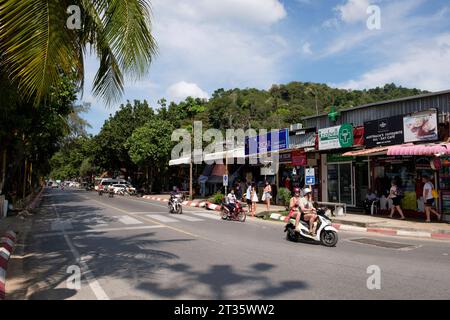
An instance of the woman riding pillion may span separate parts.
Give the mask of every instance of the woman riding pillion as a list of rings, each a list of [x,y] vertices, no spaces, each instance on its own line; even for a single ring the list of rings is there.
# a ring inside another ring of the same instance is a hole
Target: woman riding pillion
[[[290,201],[290,211],[286,219],[287,222],[295,213],[296,217],[295,228],[297,228],[301,219],[309,223],[309,231],[311,235],[315,235],[314,223],[317,219],[316,209],[313,207],[311,191],[308,187],[304,189],[304,196],[300,198],[300,189],[295,187],[294,191],[294,195]]]

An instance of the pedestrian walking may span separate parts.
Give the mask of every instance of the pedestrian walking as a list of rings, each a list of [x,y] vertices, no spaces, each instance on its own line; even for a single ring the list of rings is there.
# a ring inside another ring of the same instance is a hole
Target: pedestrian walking
[[[262,201],[266,203],[266,208],[268,212],[270,209],[270,203],[272,196],[272,189],[270,183],[267,181],[266,180],[262,197]]]
[[[250,212],[251,212],[252,208],[251,194],[252,192],[252,184],[249,182],[248,182],[245,196],[248,207]]]
[[[430,212],[431,213],[435,214],[438,218],[439,222],[440,221],[442,216],[434,209],[434,205],[435,199],[434,201],[433,189],[435,193],[436,192],[433,184],[428,176],[423,176],[422,179],[423,184],[424,182],[423,193],[423,197],[425,209],[426,218],[426,222],[431,222],[430,216]]]
[[[396,210],[398,211],[401,216],[400,220],[405,220],[405,218],[403,212],[401,208],[401,200],[403,197],[403,191],[398,187],[396,179],[392,179],[391,186],[389,196],[393,203],[393,205],[391,209],[390,218],[393,218],[393,216]]]
[[[251,213],[253,218],[256,214],[256,210],[257,202],[259,201],[257,193],[256,185],[254,182],[251,186]]]

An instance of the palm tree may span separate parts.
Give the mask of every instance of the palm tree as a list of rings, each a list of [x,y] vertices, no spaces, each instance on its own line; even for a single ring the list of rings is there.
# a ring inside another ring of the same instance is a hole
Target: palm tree
[[[124,76],[137,79],[146,73],[154,56],[156,55],[157,45],[151,33],[151,17],[149,0],[0,0],[0,70],[10,75],[10,80],[17,83],[23,96],[39,104],[44,100],[52,87],[56,87],[61,75],[75,75],[75,80],[80,89],[84,86],[84,67],[83,58],[87,52],[96,54],[100,63],[93,85],[93,94],[102,98],[109,104],[116,101],[123,94]],[[81,10],[81,30],[70,30],[67,26],[67,21],[71,14],[67,12],[70,5],[77,5]]]

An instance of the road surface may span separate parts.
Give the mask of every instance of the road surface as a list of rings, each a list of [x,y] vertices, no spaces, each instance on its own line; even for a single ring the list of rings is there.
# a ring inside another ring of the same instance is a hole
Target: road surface
[[[170,215],[164,203],[129,197],[100,197],[95,192],[67,190],[46,190],[40,213],[35,216],[32,228],[27,235],[23,271],[26,277],[27,299],[269,299],[450,299],[450,242],[392,237],[362,233],[341,232],[339,244],[334,248],[286,241],[282,224],[249,218],[245,223],[222,221],[216,213],[197,208],[184,208],[184,215]],[[380,271],[381,289],[369,289],[367,285],[369,276],[368,267],[375,265]],[[81,283],[77,288],[77,269],[81,274]],[[374,240],[379,242],[366,244]]]

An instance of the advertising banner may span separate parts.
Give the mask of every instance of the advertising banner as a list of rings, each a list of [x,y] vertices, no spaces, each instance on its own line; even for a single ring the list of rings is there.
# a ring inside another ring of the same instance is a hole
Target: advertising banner
[[[406,143],[410,142],[425,141],[434,141],[438,139],[438,127],[437,110],[422,112],[406,116],[403,118],[404,136],[404,142]]]
[[[319,144],[319,150],[325,150],[334,149],[345,148],[353,146],[354,141],[353,128],[352,124],[344,124],[342,125],[318,130]]]
[[[364,125],[364,143],[367,148],[400,144],[404,143],[403,117],[402,115],[398,116],[365,122]]]
[[[283,150],[288,149],[289,145],[289,129],[282,129],[275,132],[272,137],[272,133],[270,130],[266,135],[262,135],[255,137],[246,137],[245,142],[245,155],[250,155],[270,152],[275,151],[279,151]]]

